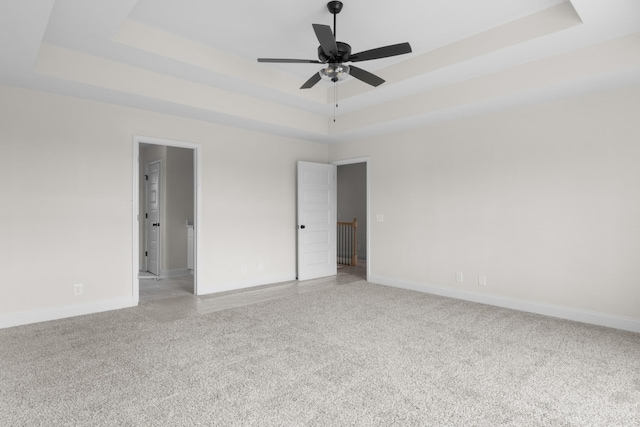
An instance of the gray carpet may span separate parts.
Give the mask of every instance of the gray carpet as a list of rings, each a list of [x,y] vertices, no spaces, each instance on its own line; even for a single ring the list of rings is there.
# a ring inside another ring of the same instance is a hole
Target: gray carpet
[[[191,296],[146,303],[136,308],[0,330],[0,424],[4,426],[220,425],[289,426],[319,425],[446,426],[640,426],[640,335],[361,282],[356,282],[221,311],[206,312],[197,308],[206,301]]]

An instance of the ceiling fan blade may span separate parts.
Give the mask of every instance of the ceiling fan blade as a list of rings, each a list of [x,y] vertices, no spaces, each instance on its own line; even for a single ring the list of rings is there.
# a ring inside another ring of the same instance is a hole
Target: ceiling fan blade
[[[354,66],[350,66],[350,70],[349,74],[355,78],[375,87],[376,87],[385,82],[385,80],[367,71],[360,68]]]
[[[257,60],[258,62],[277,63],[306,63],[321,64],[323,63],[317,60],[294,59],[269,58],[258,58]]]
[[[301,89],[307,89],[312,87],[321,80],[320,74],[318,73],[314,73],[308,81],[303,84],[300,88]]]
[[[332,31],[330,26],[318,24],[312,24],[314,31],[322,49],[327,56],[331,58],[336,58],[338,50],[335,38]]]
[[[396,44],[369,50],[350,55],[349,61],[354,62],[369,60],[378,59],[400,55],[405,54],[413,52],[409,43],[405,42],[405,43]]]

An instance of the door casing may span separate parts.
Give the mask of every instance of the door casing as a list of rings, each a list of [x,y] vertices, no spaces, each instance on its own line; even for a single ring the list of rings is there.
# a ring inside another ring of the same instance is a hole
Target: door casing
[[[144,224],[144,218],[140,218],[139,212],[140,196],[139,180],[140,164],[140,144],[151,144],[192,149],[194,154],[194,244],[195,248],[194,261],[194,285],[193,294],[198,295],[198,284],[203,276],[204,265],[200,262],[203,244],[202,197],[202,145],[189,142],[134,135],[132,147],[132,167],[133,171],[132,200],[132,272],[132,282],[131,289],[133,302],[136,306],[139,302],[139,284],[140,256],[140,224]]]

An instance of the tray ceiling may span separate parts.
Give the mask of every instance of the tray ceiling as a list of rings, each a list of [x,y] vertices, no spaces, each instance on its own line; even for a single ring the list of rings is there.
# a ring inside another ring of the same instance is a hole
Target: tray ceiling
[[[352,78],[338,84],[339,107],[334,109],[334,86],[324,80],[309,90],[298,89],[320,66],[316,64],[258,64],[257,57],[316,58],[317,43],[311,23],[333,25],[324,1],[283,0],[274,4],[257,0],[237,2],[212,2],[208,0],[109,0],[43,0],[36,3],[13,1],[0,4],[0,50],[4,64],[0,73],[0,84],[14,85],[183,116],[319,142],[338,142],[510,108],[627,85],[640,84],[640,3],[636,0],[610,0],[604,3],[587,0],[447,0],[417,1],[345,0],[343,11],[337,16],[337,39],[349,43],[355,52],[407,41],[412,45],[413,53],[386,59],[363,62],[357,65],[387,80],[376,89]]]

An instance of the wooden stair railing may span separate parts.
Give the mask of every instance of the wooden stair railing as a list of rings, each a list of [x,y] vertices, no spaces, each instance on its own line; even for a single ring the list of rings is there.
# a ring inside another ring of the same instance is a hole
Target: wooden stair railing
[[[337,263],[341,265],[346,265],[357,266],[357,228],[358,226],[356,217],[352,222],[337,222]]]

